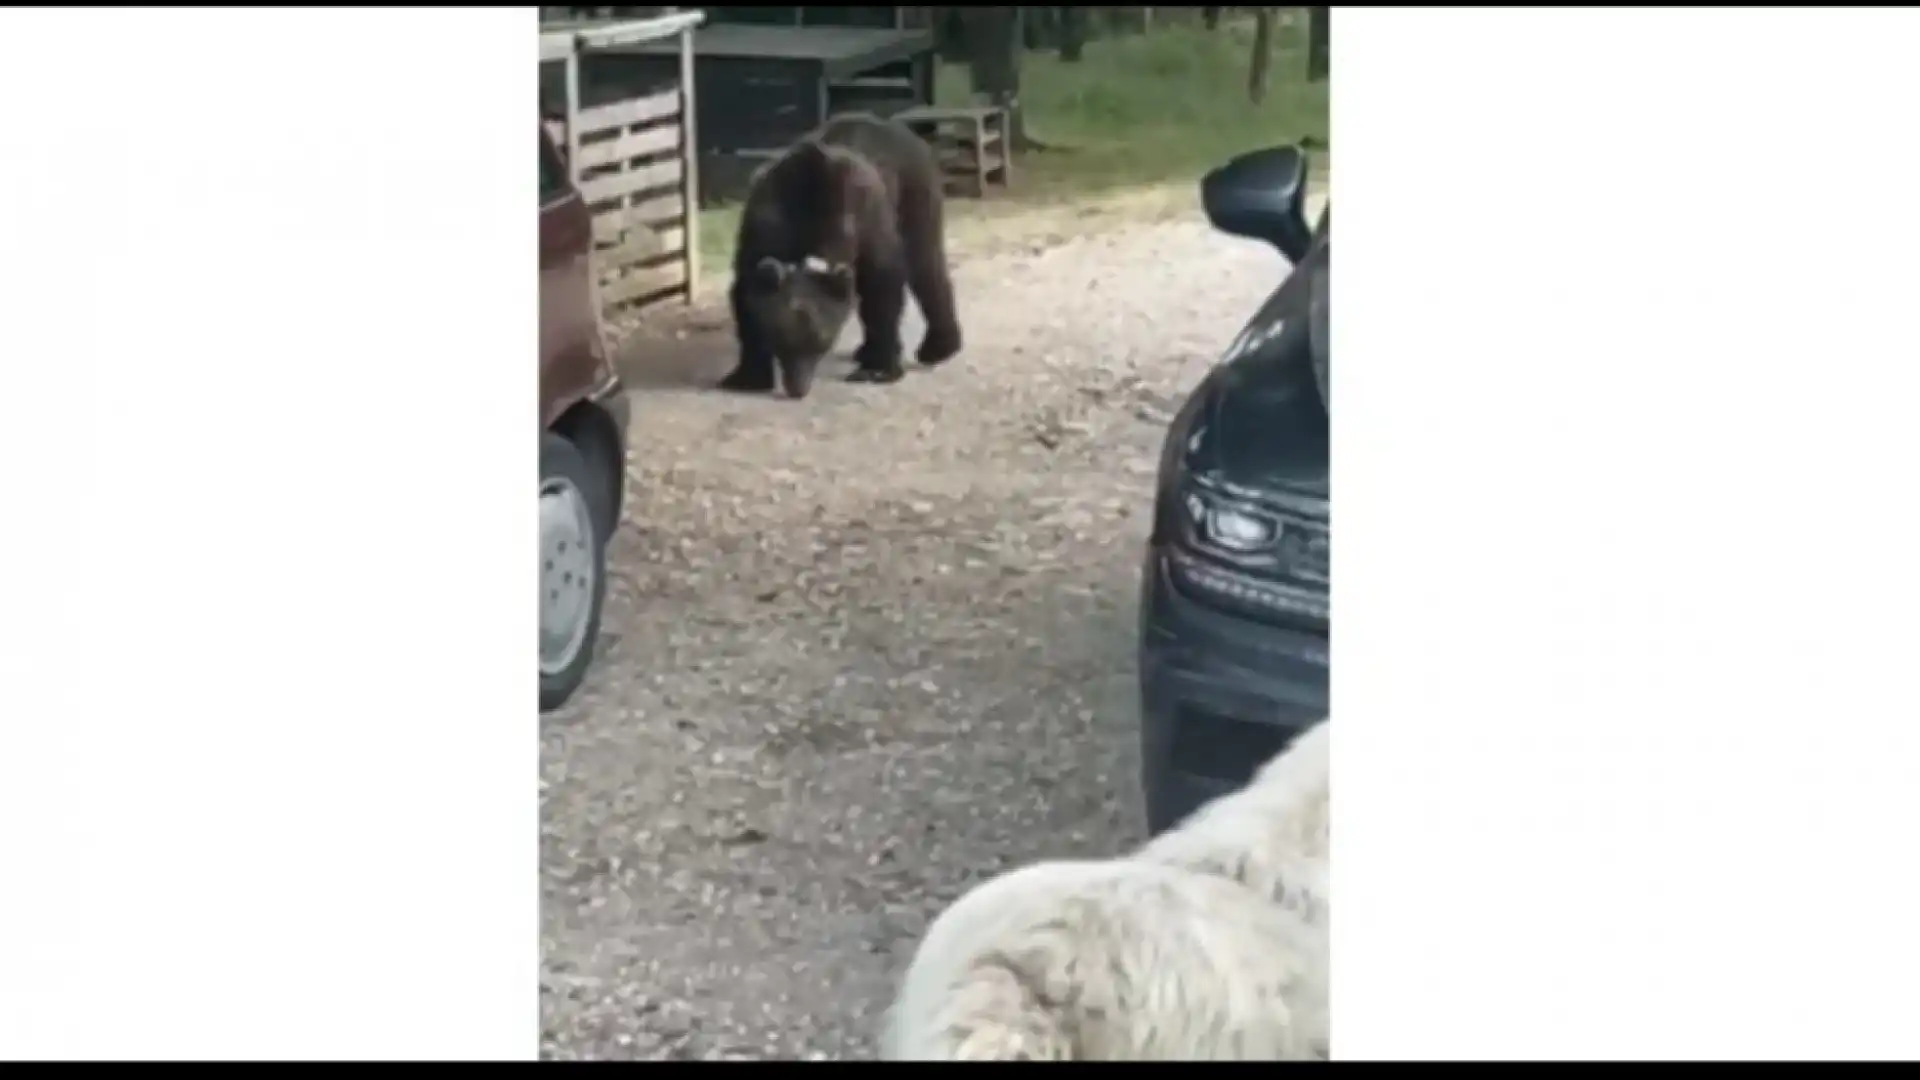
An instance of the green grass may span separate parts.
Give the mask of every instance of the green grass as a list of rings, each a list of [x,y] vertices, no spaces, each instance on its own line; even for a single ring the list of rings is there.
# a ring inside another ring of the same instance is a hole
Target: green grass
[[[1305,81],[1305,28],[1303,15],[1296,9],[1285,12],[1289,25],[1277,26],[1267,95],[1260,105],[1248,101],[1247,79],[1252,36],[1252,20],[1227,21],[1211,32],[1194,21],[1089,43],[1080,63],[1064,63],[1054,53],[1026,52],[1022,59],[1022,97],[1029,134],[1049,149],[1017,157],[1014,203],[1057,202],[1158,185],[1196,182],[1203,171],[1245,150],[1313,137],[1328,145],[1328,86]],[[701,213],[701,248],[710,272],[726,266],[738,221],[734,208],[718,208]],[[972,100],[969,76],[963,65],[941,65],[935,97],[942,104]],[[956,219],[962,221],[984,204],[956,198]],[[1315,154],[1317,167],[1324,164],[1323,152]]]
[[[1251,22],[1229,22],[1210,32],[1193,23],[1091,43],[1081,63],[1069,65],[1051,54],[1029,53],[1022,60],[1022,97],[1030,136],[1060,151],[1030,154],[1020,159],[1022,188],[1036,195],[1060,189],[1078,193],[1191,179],[1236,153],[1305,137],[1327,138],[1327,84],[1305,82],[1304,26],[1297,15],[1293,24],[1277,30],[1268,91],[1262,104],[1250,103],[1246,89],[1252,34]],[[966,70],[950,67],[939,72],[938,100],[957,101],[970,97]]]

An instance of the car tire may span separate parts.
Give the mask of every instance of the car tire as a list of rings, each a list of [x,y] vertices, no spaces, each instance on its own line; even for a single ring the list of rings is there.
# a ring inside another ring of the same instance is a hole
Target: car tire
[[[552,432],[542,433],[540,455],[540,710],[547,713],[565,704],[581,686],[592,663],[607,586],[604,537],[609,530],[595,516],[603,512],[604,500],[595,496],[606,489],[606,479],[576,444]]]
[[[589,493],[590,505],[603,542],[610,544],[620,522],[620,517],[625,501],[625,484],[624,449],[611,428],[587,425],[576,433],[578,451],[590,461],[601,481]]]

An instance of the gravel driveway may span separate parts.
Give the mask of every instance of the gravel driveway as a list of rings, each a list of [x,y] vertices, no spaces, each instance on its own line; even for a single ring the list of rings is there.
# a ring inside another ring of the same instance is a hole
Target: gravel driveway
[[[1113,854],[1140,838],[1135,665],[1138,576],[1158,449],[1169,415],[1284,270],[1272,251],[1212,233],[1194,210],[1183,221],[1133,222],[1095,215],[1069,222],[1074,239],[1010,233],[978,252],[957,244],[955,276],[968,348],[955,362],[889,387],[846,385],[827,369],[806,402],[728,396],[705,389],[733,358],[725,316],[702,311],[681,334],[631,341],[623,363],[636,385],[629,516],[614,544],[600,664],[577,700],[542,723],[542,1049],[547,1058],[866,1058],[895,976],[930,917],[971,884],[1004,868],[1045,857]]]

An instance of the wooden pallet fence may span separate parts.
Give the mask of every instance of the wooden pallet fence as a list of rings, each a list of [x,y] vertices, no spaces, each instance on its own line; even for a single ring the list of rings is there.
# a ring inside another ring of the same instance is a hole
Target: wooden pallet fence
[[[929,141],[941,166],[948,192],[985,198],[992,188],[1012,186],[1012,163],[1006,111],[993,105],[921,106],[899,112],[894,117]]]
[[[604,315],[629,315],[671,297],[691,298],[697,271],[687,204],[688,177],[685,113],[680,88],[671,86],[654,93],[578,112],[578,160],[573,170],[592,219],[595,264]]]

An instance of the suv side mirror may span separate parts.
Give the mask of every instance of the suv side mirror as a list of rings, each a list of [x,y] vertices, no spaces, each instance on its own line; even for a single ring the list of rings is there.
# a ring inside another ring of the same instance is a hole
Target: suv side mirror
[[[1201,183],[1203,205],[1213,227],[1232,235],[1269,242],[1291,262],[1298,262],[1311,245],[1312,234],[1305,219],[1306,157],[1298,148],[1286,146],[1247,152],[1208,172]]]

